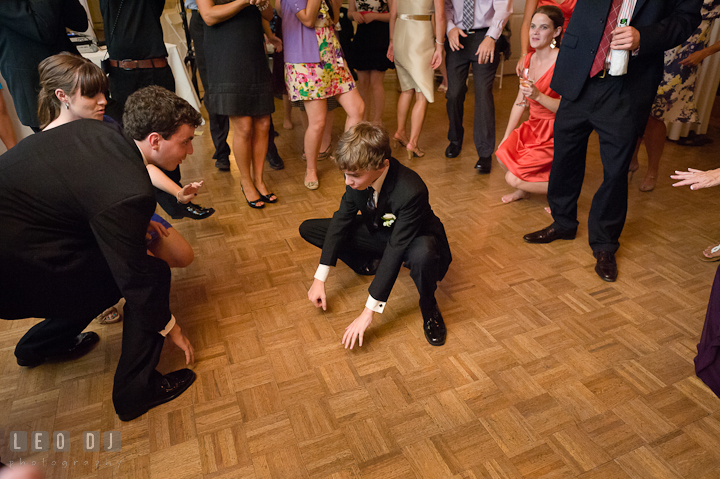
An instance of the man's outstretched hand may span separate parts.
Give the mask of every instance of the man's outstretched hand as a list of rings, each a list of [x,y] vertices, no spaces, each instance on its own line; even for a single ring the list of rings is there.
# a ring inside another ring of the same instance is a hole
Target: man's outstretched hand
[[[356,340],[358,340],[358,346],[361,347],[363,343],[364,332],[368,328],[372,321],[374,312],[366,307],[365,307],[362,313],[347,327],[342,340],[342,344],[347,348],[353,349]]]

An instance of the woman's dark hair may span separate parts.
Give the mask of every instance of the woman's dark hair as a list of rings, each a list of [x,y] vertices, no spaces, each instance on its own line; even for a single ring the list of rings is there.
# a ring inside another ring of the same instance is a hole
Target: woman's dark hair
[[[557,27],[561,27],[560,35],[556,39],[556,45],[560,47],[560,40],[563,34],[562,28],[564,25],[565,19],[561,9],[555,6],[549,5],[545,5],[537,8],[533,14],[533,17],[539,13],[546,15],[550,20],[553,24],[553,29],[556,29]]]
[[[79,90],[81,95],[92,98],[99,93],[108,94],[108,81],[106,76],[99,67],[86,58],[66,52],[48,57],[41,62],[38,67],[40,79],[40,90],[38,98],[38,116],[41,128],[45,127],[59,116],[61,103],[54,92],[58,89],[63,90],[67,96],[72,96]]]

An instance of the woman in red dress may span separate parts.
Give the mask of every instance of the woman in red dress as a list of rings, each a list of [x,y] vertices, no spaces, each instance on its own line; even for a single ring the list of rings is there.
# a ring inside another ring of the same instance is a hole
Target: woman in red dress
[[[542,6],[537,9],[532,17],[530,28],[530,44],[536,51],[526,56],[523,69],[527,69],[527,79],[532,82],[523,86],[522,78],[516,103],[511,112],[505,134],[496,153],[497,158],[506,171],[505,178],[508,184],[516,188],[515,192],[502,197],[502,202],[507,203],[528,197],[530,193],[546,194],[554,149],[553,129],[555,114],[560,102],[560,96],[552,90],[550,86],[558,53],[557,45],[563,29],[564,16],[559,8],[554,6]],[[516,128],[524,112],[523,100],[528,101],[530,110],[529,119]]]

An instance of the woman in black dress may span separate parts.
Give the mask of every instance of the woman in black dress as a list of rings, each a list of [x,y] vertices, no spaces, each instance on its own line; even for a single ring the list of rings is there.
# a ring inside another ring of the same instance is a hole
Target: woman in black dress
[[[278,199],[265,185],[263,179],[263,168],[267,150],[270,115],[274,110],[274,102],[270,72],[266,57],[263,34],[262,18],[271,19],[273,10],[267,0],[197,0],[198,10],[206,24],[204,49],[206,58],[208,83],[204,102],[209,111],[230,116],[233,133],[233,151],[241,176],[242,189],[250,208],[263,208],[266,203],[275,203]]]
[[[373,124],[382,125],[382,117],[384,106],[384,91],[383,82],[386,69],[394,68],[393,63],[386,57],[389,44],[389,12],[387,0],[348,0],[348,16],[357,23],[357,28],[348,57],[348,62],[351,68],[357,71],[357,86],[366,106],[363,120],[370,120]],[[370,111],[372,107],[373,113],[371,118]]]

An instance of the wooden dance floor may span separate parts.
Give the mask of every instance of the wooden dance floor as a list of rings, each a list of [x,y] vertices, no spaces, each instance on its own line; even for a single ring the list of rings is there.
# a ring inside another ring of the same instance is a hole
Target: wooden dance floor
[[[277,144],[287,169],[266,172],[266,183],[281,201],[262,210],[251,210],[243,199],[236,165],[229,174],[215,170],[209,129],[195,139],[195,153],[182,164],[183,181],[204,179],[206,187],[196,203],[216,208],[216,215],[204,221],[172,221],[194,247],[197,259],[186,269],[173,271],[172,311],[195,346],[197,381],[184,395],[129,423],[119,422],[111,402],[113,375],[120,353],[122,324],[89,326],[102,337],[99,346],[81,360],[26,369],[16,365],[14,345],[37,320],[0,321],[0,452],[3,462],[36,461],[50,478],[217,478],[250,479],[329,478],[397,479],[564,478],[720,478],[720,400],[694,376],[693,364],[716,264],[697,260],[703,248],[720,240],[720,190],[673,189],[669,175],[675,169],[719,167],[720,128],[718,107],[710,132],[715,144],[696,148],[667,144],[657,188],[648,194],[637,191],[646,167],[645,151],[641,151],[641,169],[630,184],[628,217],[617,258],[620,274],[617,283],[603,283],[594,272],[595,261],[587,242],[587,216],[592,196],[602,179],[596,136],[591,139],[585,185],[579,204],[578,239],[543,245],[524,244],[522,235],[550,224],[543,195],[506,205],[499,198],[510,191],[497,164],[489,176],[477,176],[471,136],[472,94],[466,103],[466,137],[460,158],[445,159],[447,123],[443,93],[429,109],[421,142],[428,155],[408,161],[401,149],[395,155],[426,180],[433,209],[445,224],[454,259],[436,295],[449,330],[445,347],[430,347],[423,336],[417,292],[407,270],[402,270],[384,313],[371,325],[362,348],[348,351],[339,344],[345,327],[358,315],[365,302],[370,278],[357,276],[341,262],[328,279],[328,311],[316,310],[306,298],[321,252],[300,239],[297,226],[305,219],[332,215],[344,190],[343,178],[331,161],[320,162],[320,190],[311,192],[303,186],[302,133],[297,110],[292,131],[282,130],[282,112],[273,115],[280,134]],[[10,453],[11,431],[70,431],[70,452]],[[121,431],[121,452],[83,452],[83,431]],[[502,136],[518,83],[508,75],[502,90],[495,88],[498,141]],[[165,373],[184,366],[184,356],[168,340],[158,369]],[[393,132],[397,93],[389,76],[384,123]],[[337,112],[334,139],[341,130],[344,114]]]

